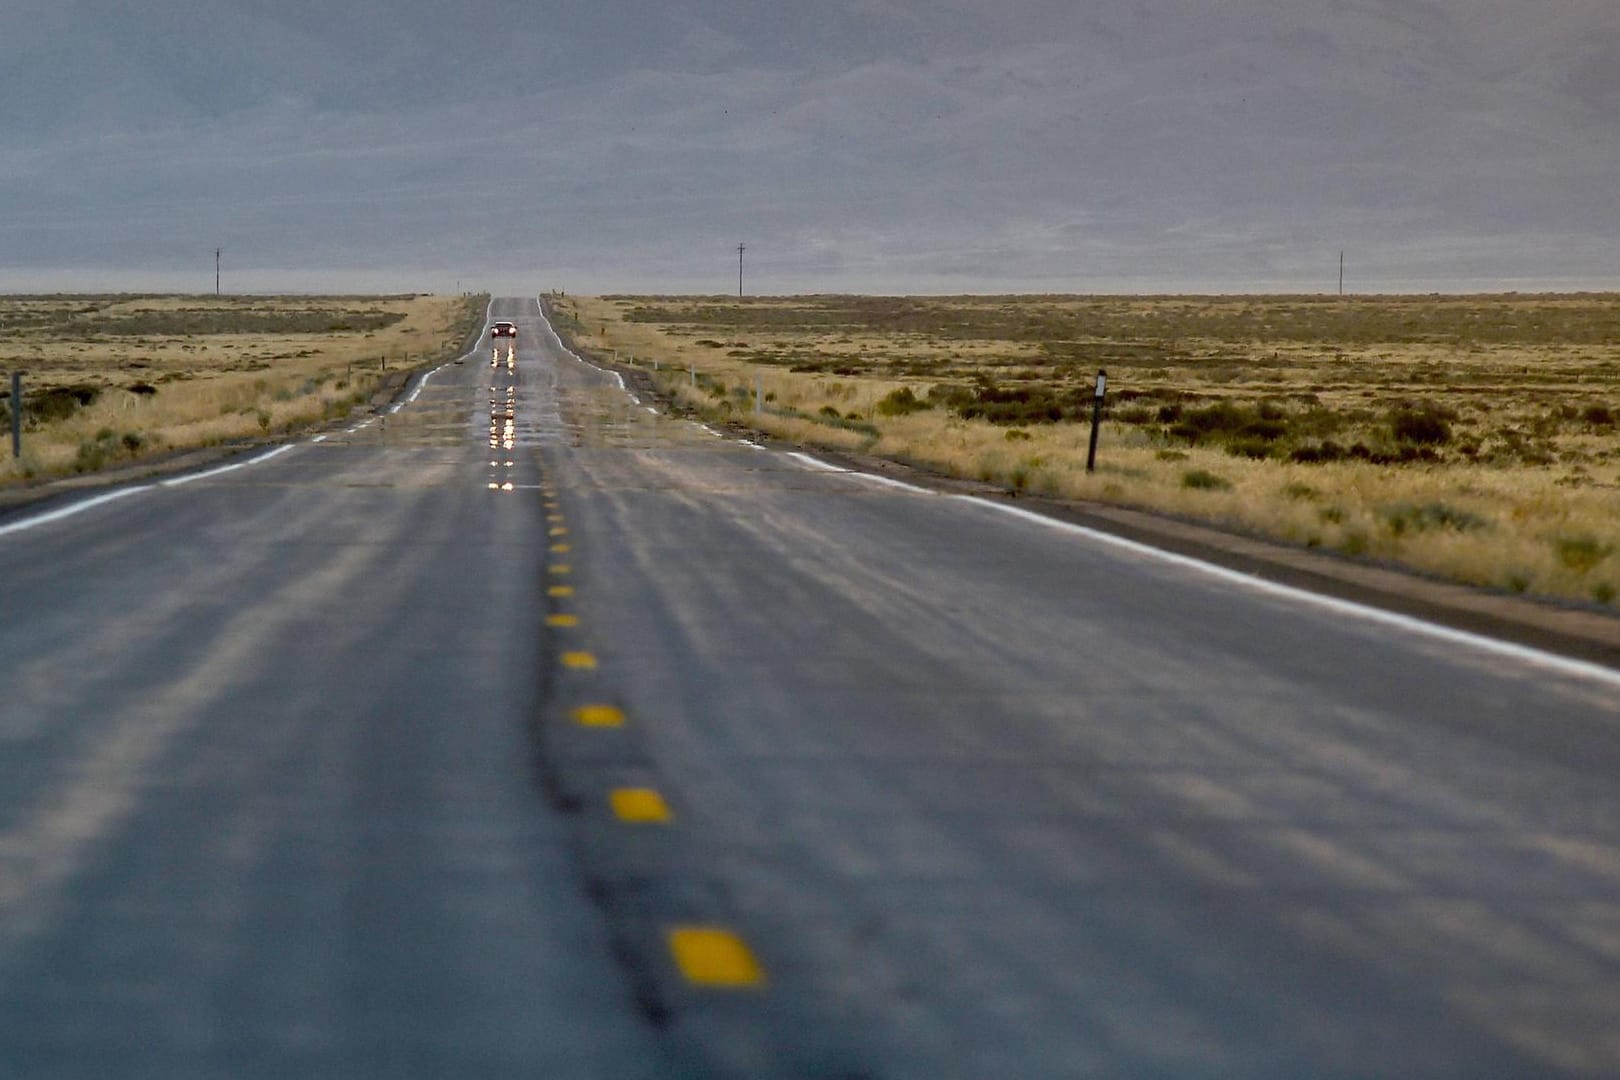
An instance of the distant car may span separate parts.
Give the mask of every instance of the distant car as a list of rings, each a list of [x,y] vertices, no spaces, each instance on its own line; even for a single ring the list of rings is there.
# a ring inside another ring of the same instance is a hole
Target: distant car
[[[517,335],[517,329],[514,323],[507,321],[500,321],[492,324],[490,331],[492,337],[508,337],[515,338]]]

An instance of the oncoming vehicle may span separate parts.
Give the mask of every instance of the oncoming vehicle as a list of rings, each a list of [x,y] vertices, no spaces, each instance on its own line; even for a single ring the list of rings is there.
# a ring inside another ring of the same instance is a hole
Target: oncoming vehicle
[[[514,323],[507,321],[499,321],[492,324],[490,330],[491,336],[496,338],[503,337],[515,338],[517,335],[517,329]]]

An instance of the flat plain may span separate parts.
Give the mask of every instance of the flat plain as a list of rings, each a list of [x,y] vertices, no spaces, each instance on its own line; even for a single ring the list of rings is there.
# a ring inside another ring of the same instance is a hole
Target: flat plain
[[[561,330],[594,355],[648,368],[682,409],[802,443],[887,457],[1018,491],[1144,507],[1300,545],[1398,564],[1463,583],[1611,607],[1620,591],[1620,296],[1611,294],[1382,296],[576,297],[554,300]],[[1097,371],[1109,376],[1097,471],[1084,470]]]
[[[10,379],[0,389],[0,484],[87,472],[172,451],[268,437],[343,416],[367,402],[390,372],[452,354],[482,317],[486,298],[429,296],[232,296],[47,295],[0,297],[0,373],[23,371],[23,454],[11,456]]]

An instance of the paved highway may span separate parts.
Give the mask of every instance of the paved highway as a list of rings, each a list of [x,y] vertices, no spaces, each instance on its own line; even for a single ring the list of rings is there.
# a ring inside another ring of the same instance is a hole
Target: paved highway
[[[441,368],[395,414],[233,469],[144,486],[67,516],[0,518],[0,1070],[15,1076],[709,1076],[961,1077],[1615,1074],[1620,1061],[1620,674],[1359,613],[977,501],[907,489],[719,436],[645,408],[610,375],[561,354],[532,300],[497,300],[490,314],[519,324],[517,352]]]

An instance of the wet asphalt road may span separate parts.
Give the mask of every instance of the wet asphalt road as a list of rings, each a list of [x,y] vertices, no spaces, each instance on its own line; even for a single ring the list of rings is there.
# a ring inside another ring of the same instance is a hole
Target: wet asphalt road
[[[643,408],[611,376],[559,354],[532,300],[500,300],[490,314],[520,324],[512,366],[484,355],[441,370],[396,414],[235,470],[142,489],[70,517],[0,534],[0,1072],[21,1076],[1281,1076],[1614,1074],[1620,1057],[1620,678],[1369,619],[1018,516],[982,502],[903,489],[721,437]]]

